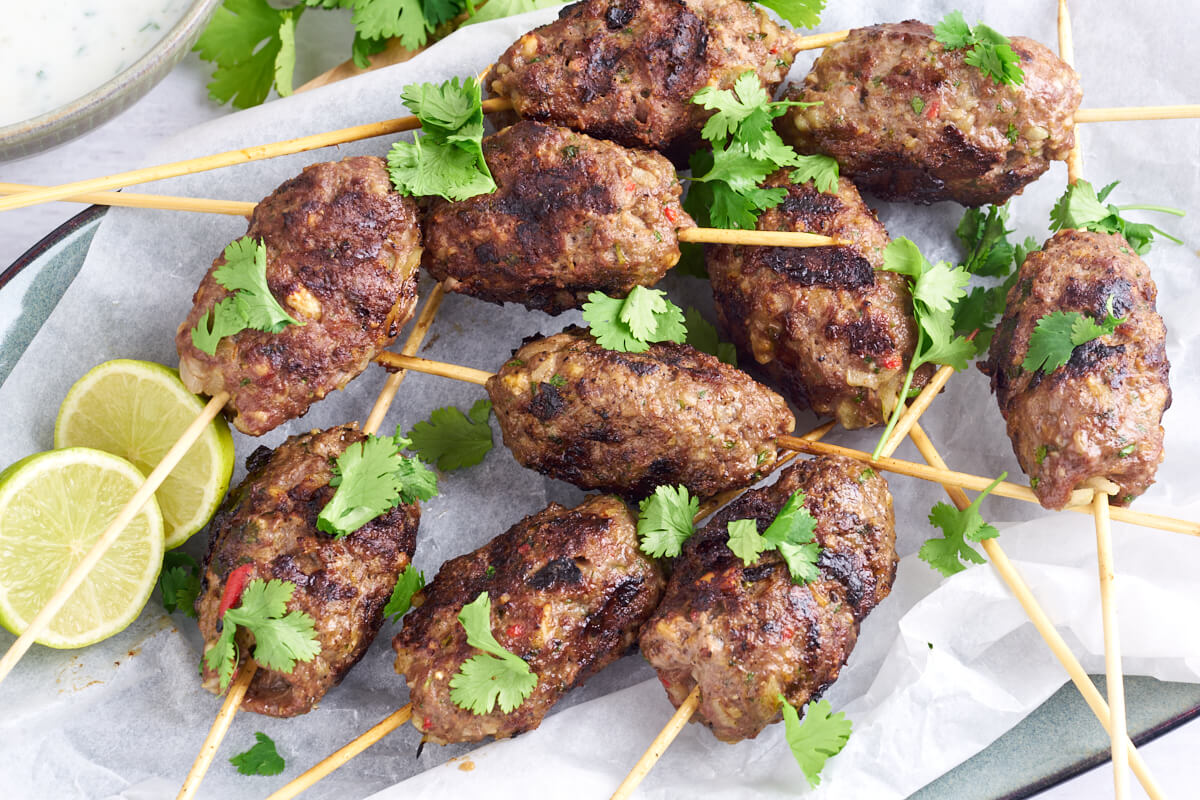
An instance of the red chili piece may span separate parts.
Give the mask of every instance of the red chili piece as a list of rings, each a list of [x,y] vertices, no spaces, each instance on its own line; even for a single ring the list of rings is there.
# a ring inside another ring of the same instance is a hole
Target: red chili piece
[[[217,615],[218,620],[222,618],[227,610],[238,603],[251,574],[254,569],[254,564],[248,563],[238,567],[231,572],[227,579]]]
[[[881,362],[882,366],[886,369],[898,369],[902,364],[901,360],[895,356],[891,356]]]
[[[514,623],[506,629],[506,634],[511,638],[521,637],[524,629],[522,625],[518,623]]]
[[[928,108],[925,115],[927,120],[933,120],[937,115],[940,105],[939,101],[933,101]]]
[[[675,224],[677,217],[672,207],[664,207],[664,215],[670,223]]]

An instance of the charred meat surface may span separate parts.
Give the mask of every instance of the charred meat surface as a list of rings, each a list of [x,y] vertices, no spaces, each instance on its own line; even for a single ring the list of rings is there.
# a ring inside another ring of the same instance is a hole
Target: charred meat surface
[[[885,480],[864,463],[843,457],[818,457],[785,470],[776,484],[744,494],[686,542],[660,605],[644,629],[639,644],[677,707],[698,684],[701,702],[695,719],[706,724],[721,741],[732,742],[755,737],[765,726],[781,719],[779,693],[797,708],[818,697],[836,679],[856,642],[860,621],[890,592],[897,564],[892,499]],[[749,568],[727,548],[727,523],[736,519],[754,519],[763,532],[795,490],[805,491],[805,506],[817,520],[815,536],[822,549],[819,559],[820,578],[804,586],[793,584],[782,557],[770,550]]]
[[[817,106],[797,109],[779,120],[780,134],[802,153],[823,153],[838,159],[844,175],[879,198],[926,203],[950,199],[966,205],[1002,204],[1044,172],[1052,160],[1065,160],[1074,143],[1074,115],[1083,97],[1076,72],[1044,46],[1024,37],[1012,37],[1010,46],[1019,57],[1025,83],[1018,85],[997,85],[978,68],[964,62],[967,49],[946,50],[928,25],[913,20],[852,30],[847,39],[824,50],[801,86],[791,87],[788,98],[822,103]]]
[[[1163,455],[1162,415],[1171,403],[1164,324],[1156,309],[1156,289],[1148,268],[1121,235],[1063,229],[1027,257],[1007,298],[1007,308],[992,342],[987,362],[980,367],[989,374],[1015,453],[1043,507],[1061,510],[1072,491],[1092,477],[1105,477],[1122,487],[1112,502],[1126,505],[1150,486]],[[1113,315],[1127,319],[1113,333],[1076,347],[1068,363],[1049,374],[1022,370],[1031,336],[1040,317],[1055,311],[1076,311],[1102,322],[1111,299]]]
[[[592,290],[623,297],[636,285],[654,285],[680,259],[676,230],[695,225],[680,205],[681,187],[671,163],[657,153],[631,150],[564,129],[532,122],[520,122],[483,140],[484,155],[499,189],[458,203],[435,199],[426,217],[424,265],[447,289],[497,303],[514,302],[553,314],[582,305]]]
[[[192,309],[176,335],[181,377],[191,391],[213,395],[225,390],[232,396],[225,410],[241,432],[257,436],[306,413],[310,405],[360,374],[412,315],[416,300],[421,235],[414,201],[394,193],[382,159],[355,156],[342,161],[315,164],[282,185],[255,207],[246,236],[265,243],[267,259],[266,275],[269,288],[282,307],[302,325],[290,325],[277,335],[248,329],[220,341],[212,357],[192,344],[191,332],[203,315],[231,293],[218,283],[213,272],[226,261],[218,256],[194,296]]]
[[[417,504],[402,504],[339,540],[316,529],[316,516],[333,495],[331,465],[347,447],[367,438],[352,426],[342,426],[289,438],[272,452],[262,447],[247,460],[248,476],[232,492],[210,525],[210,537],[196,609],[206,649],[216,643],[222,629],[218,614],[229,574],[246,563],[254,566],[247,580],[285,580],[297,586],[287,607],[313,616],[320,652],[312,661],[297,663],[291,674],[258,668],[241,707],[263,714],[285,718],[308,712],[365,653],[381,625],[383,609],[401,572],[412,560],[420,514]],[[243,657],[252,651],[253,637],[239,629],[236,642]],[[204,670],[204,687],[217,692],[217,674]]]
[[[797,407],[810,406],[818,415],[832,415],[847,429],[880,424],[896,401],[917,342],[911,296],[903,276],[882,270],[883,250],[890,242],[887,232],[847,179],[840,179],[836,195],[819,192],[811,183],[793,184],[785,170],[770,177],[765,186],[786,188],[787,195],[781,204],[761,214],[757,229],[812,232],[850,242],[849,246],[811,248],[707,246],[706,258],[719,322],[730,338],[768,377]],[[922,368],[915,377],[918,389],[929,373]]]
[[[397,672],[404,675],[410,689],[413,725],[434,743],[476,741],[486,737],[506,738],[536,728],[558,698],[625,653],[661,597],[664,581],[658,565],[639,552],[634,514],[617,497],[597,495],[571,510],[555,504],[517,524],[476,551],[446,562],[425,592],[425,601],[405,618],[403,630],[394,638]],[[526,661],[539,680],[530,697],[507,715],[498,708],[479,716],[452,703],[449,683],[465,661],[480,652],[470,646],[457,614],[484,591],[490,593],[492,630],[500,645]]]
[[[791,34],[771,20],[762,9],[741,0],[585,0],[564,8],[556,21],[525,34],[500,57],[492,73],[491,92],[509,98],[520,117],[560,125],[628,146],[678,152],[699,141],[699,132],[710,112],[689,101],[705,85],[728,89],[741,74],[753,70],[769,93],[773,93],[788,71],[795,54]]]
[[[769,471],[776,460],[775,437],[793,431],[795,420],[783,399],[742,372],[684,344],[656,343],[643,353],[614,352],[601,347],[586,330],[571,327],[565,332],[526,343],[486,384],[506,443],[520,464],[586,489],[600,489],[633,498],[645,497],[661,484],[683,484],[701,498],[748,484]]]

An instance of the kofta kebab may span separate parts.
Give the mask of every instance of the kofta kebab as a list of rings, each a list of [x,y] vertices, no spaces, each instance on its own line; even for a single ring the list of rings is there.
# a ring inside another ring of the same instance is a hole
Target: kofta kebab
[[[391,191],[382,159],[360,158],[310,167],[253,209],[248,239],[263,244],[266,284],[289,308],[277,332],[245,329],[204,350],[192,334],[230,295],[216,260],[178,337],[182,373],[192,388],[226,398],[235,426],[255,436],[305,412],[309,404],[361,372],[412,315],[418,261],[424,261],[443,288],[556,313],[579,305],[595,290],[621,295],[657,281],[679,258],[676,236],[694,224],[679,205],[680,185],[665,157],[591,138],[588,133],[677,155],[696,144],[709,112],[689,100],[704,86],[730,87],[749,69],[774,92],[800,42],[747,3],[694,2],[619,6],[582,2],[517,42],[497,63],[491,85],[526,120],[484,140],[483,153],[497,183],[496,193],[425,203],[423,253],[415,203]],[[774,487],[750,493],[688,542],[657,612],[663,579],[655,562],[639,553],[631,513],[618,497],[592,498],[573,511],[554,506],[522,522],[476,553],[447,562],[396,640],[397,666],[412,686],[418,726],[435,742],[502,735],[534,727],[559,694],[619,655],[638,635],[677,705],[693,686],[718,687],[723,676],[695,662],[707,639],[723,636],[745,648],[747,663],[785,665],[799,656],[818,667],[746,696],[702,692],[701,715],[723,739],[752,736],[781,713],[775,692],[802,704],[837,675],[863,616],[888,592],[896,563],[887,485],[860,462],[827,458],[788,469]],[[1070,149],[1079,91],[1074,72],[1035,42],[1013,40],[1026,81],[1015,86],[990,81],[918,22],[858,30],[823,54],[795,98],[823,92],[819,106],[796,106],[778,125],[799,150],[843,158],[842,174],[891,199],[1003,202]],[[641,354],[608,351],[583,330],[526,344],[489,384],[506,441],[522,463],[583,486],[638,499],[665,485],[684,485],[701,496],[746,486],[776,462],[775,445],[795,424],[782,398],[743,374],[685,345],[660,343]],[[759,217],[758,229],[823,233],[811,251],[729,244],[707,254],[720,321],[733,339],[794,400],[851,427],[878,424],[897,402],[918,335],[908,287],[899,275],[877,270],[888,236],[845,176],[827,193],[780,172],[765,183],[784,199]],[[419,512],[414,497],[339,540],[318,529],[317,513],[332,497],[330,462],[366,436],[346,426],[298,437],[252,459],[250,474],[214,520],[199,609],[206,640],[220,638],[221,615],[238,601],[229,584],[270,577],[295,583],[291,606],[315,619],[320,650],[290,671],[260,669],[246,693],[247,708],[284,716],[306,711],[359,659],[379,628],[387,596],[411,558]],[[419,680],[434,670],[448,678],[476,646],[453,617],[479,590],[488,567],[511,592],[494,615],[516,620],[495,637],[549,680],[511,714],[473,715],[451,702],[448,685]],[[724,544],[726,522],[754,519],[761,532],[798,490],[814,520],[820,578],[798,587],[774,552],[745,565]],[[1143,264],[1140,283],[1101,286],[1074,305],[1089,316],[1138,310],[1123,337],[1145,341],[1149,395],[1139,419],[1158,427],[1168,393],[1153,291]],[[1038,432],[1016,451],[1057,449],[1043,482],[1048,508],[1087,478],[1105,474],[1122,483],[1110,453],[1072,455],[1061,432]],[[843,612],[804,620],[807,644],[749,636],[753,613],[793,601],[796,592],[845,600]],[[1124,358],[1124,346],[1097,344],[1050,385],[1065,387],[1005,416],[1024,431],[1107,358]],[[721,569],[756,588],[744,597],[699,596],[693,571]],[[997,336],[990,362],[994,383],[1005,351],[1019,352],[1037,317]],[[1162,453],[1160,443],[1139,453],[1140,475],[1123,483],[1123,502],[1144,490]],[[838,528],[838,513],[876,520],[869,538]],[[560,594],[581,613],[547,620],[540,609]],[[857,64],[880,79],[842,87],[836,76]],[[926,112],[901,118],[895,101],[916,91]],[[1048,248],[1042,257],[1062,266],[1079,247]],[[639,418],[628,410],[649,397],[665,405]],[[1038,388],[1005,384],[1000,397],[1023,395]],[[683,609],[710,608],[702,625]],[[865,147],[854,156],[842,151],[850,139]]]

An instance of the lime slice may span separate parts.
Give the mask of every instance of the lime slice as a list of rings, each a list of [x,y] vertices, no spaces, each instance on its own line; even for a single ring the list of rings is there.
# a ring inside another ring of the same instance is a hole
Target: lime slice
[[[126,458],[148,475],[206,404],[184,387],[176,370],[151,362],[122,359],[99,364],[74,384],[62,404],[56,422],[54,440],[56,448],[81,446],[98,449]],[[202,434],[155,494],[164,518],[167,549],[178,546],[203,527],[214,514],[229,485],[235,459],[232,437],[224,419],[218,417]]]
[[[13,633],[21,633],[145,480],[143,474],[128,461],[110,454],[83,447],[33,454],[0,473],[0,624]],[[133,519],[37,641],[53,648],[75,648],[91,644],[119,632],[137,617],[153,590],[163,559],[163,522],[154,499]]]

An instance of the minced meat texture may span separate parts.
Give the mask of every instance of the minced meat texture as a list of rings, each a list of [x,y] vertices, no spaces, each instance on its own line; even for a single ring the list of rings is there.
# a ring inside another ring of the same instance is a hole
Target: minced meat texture
[[[810,182],[794,184],[786,169],[771,176],[764,186],[786,188],[784,202],[760,214],[757,229],[811,232],[850,242],[848,246],[805,248],[722,246],[705,247],[719,324],[743,354],[744,364],[753,364],[798,407],[810,406],[817,415],[832,415],[847,429],[881,424],[897,399],[916,345],[916,325],[906,279],[899,274],[882,270],[884,248],[891,242],[886,231],[850,181],[841,178],[836,194],[821,193]],[[929,372],[923,367],[914,378],[919,389]]]
[[[794,57],[793,35],[770,19],[762,9],[742,0],[585,0],[563,8],[558,19],[523,36],[500,57],[492,73],[491,92],[511,99],[520,117],[557,124],[626,145],[678,153],[699,141],[699,132],[711,112],[690,102],[693,95],[706,85],[728,90],[745,71],[754,71],[770,95],[787,74]]]
[[[841,457],[818,457],[785,470],[775,485],[745,493],[687,541],[671,575],[663,602],[646,625],[639,642],[643,654],[655,668],[673,703],[678,707],[698,684],[701,704],[693,719],[707,725],[717,738],[730,743],[757,736],[765,726],[781,719],[779,694],[797,708],[818,697],[837,678],[856,641],[860,622],[890,592],[897,564],[892,499],[885,480],[863,462]],[[815,540],[820,544],[819,577],[807,585],[795,585],[780,554],[766,551],[749,567],[727,547],[729,521],[752,518],[762,533],[796,490],[805,491],[804,505],[816,519]]]
[[[220,340],[212,357],[192,344],[191,331],[206,312],[231,293],[218,283],[213,272],[226,261],[218,256],[195,294],[192,309],[176,335],[181,377],[191,391],[214,396],[223,391],[231,395],[225,410],[238,430],[255,437],[306,413],[311,404],[360,374],[374,356],[391,343],[416,306],[421,237],[415,202],[392,191],[383,160],[373,157],[352,157],[342,161],[315,164],[282,185],[255,207],[246,236],[266,244],[266,283],[287,314],[304,324],[289,325],[277,334],[248,329]]]
[[[561,128],[534,122],[520,122],[483,140],[483,150],[498,191],[457,202],[434,199],[426,216],[424,266],[446,289],[498,303],[513,302],[553,314],[582,305],[593,290],[624,297],[635,285],[653,286],[680,258],[677,229],[695,226],[680,204],[681,187],[670,161],[655,152],[629,149]]]
[[[434,743],[476,741],[487,737],[506,738],[535,728],[564,694],[619,657],[630,647],[661,596],[664,582],[659,566],[639,552],[635,517],[622,501],[612,496],[594,496],[572,510],[555,504],[521,521],[478,550],[446,562],[424,593],[424,601],[405,618],[403,630],[393,638],[397,672],[404,675],[410,690],[413,725]],[[491,602],[491,629],[500,646],[525,660],[537,677],[537,685],[521,705],[506,715],[499,707],[479,716],[452,703],[450,681],[467,660],[481,652],[470,646],[458,616],[464,606],[486,591]]]
[[[289,438],[272,452],[262,447],[247,460],[248,476],[229,496],[210,525],[210,541],[204,562],[201,589],[195,605],[206,650],[218,641],[222,624],[217,617],[229,573],[245,564],[254,565],[248,580],[284,580],[296,585],[286,609],[304,612],[313,617],[320,653],[311,661],[297,663],[290,674],[259,667],[240,707],[279,718],[309,712],[366,652],[382,624],[382,612],[401,573],[410,563],[421,513],[417,504],[401,504],[339,540],[317,529],[315,519],[336,491],[329,486],[333,463],[347,447],[366,439],[365,434],[348,425]],[[243,661],[253,651],[253,636],[240,629],[235,638]],[[218,693],[217,674],[204,668],[204,687]]]
[[[795,421],[783,398],[740,371],[684,344],[654,343],[643,353],[615,352],[601,347],[586,330],[571,328],[562,333],[528,342],[486,384],[506,444],[520,464],[586,489],[599,489],[632,498],[645,497],[658,486],[682,484],[700,498],[749,484],[768,472],[776,460],[775,437],[793,431]]]
[[[999,85],[964,59],[969,49],[946,50],[928,25],[913,20],[852,30],[846,40],[825,49],[800,87],[792,87],[787,98],[821,103],[786,114],[778,123],[781,135],[802,153],[823,153],[838,159],[844,175],[879,198],[924,203],[950,199],[966,205],[1002,204],[1044,172],[1052,160],[1065,160],[1074,143],[1074,115],[1083,97],[1076,72],[1041,44],[1022,37],[1012,37],[1010,46],[1019,57],[1025,81],[1018,85]]]
[[[1162,415],[1171,403],[1164,324],[1156,309],[1156,289],[1148,268],[1121,235],[1064,229],[1027,257],[1007,298],[1007,308],[990,346],[988,361],[980,367],[989,374],[1015,453],[1043,507],[1061,510],[1074,490],[1093,477],[1107,478],[1122,488],[1112,502],[1125,505],[1150,487],[1163,454]],[[1126,318],[1114,333],[1076,347],[1068,363],[1049,374],[1022,370],[1036,324],[1046,313],[1077,311],[1100,322],[1106,318],[1110,298],[1114,316]]]

